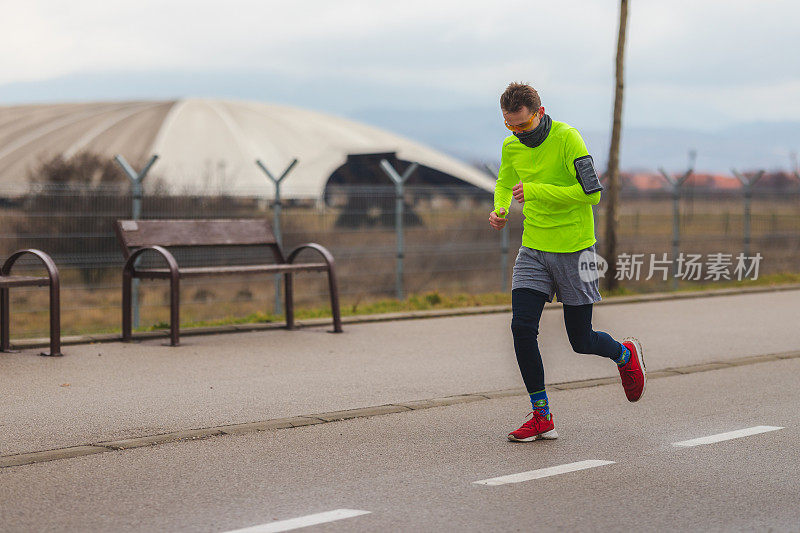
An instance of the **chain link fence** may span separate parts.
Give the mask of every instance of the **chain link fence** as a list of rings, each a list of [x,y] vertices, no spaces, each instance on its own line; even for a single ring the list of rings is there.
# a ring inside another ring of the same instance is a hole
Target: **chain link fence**
[[[111,332],[120,328],[122,254],[112,227],[114,220],[131,218],[132,197],[126,185],[85,187],[38,184],[24,192],[0,191],[0,251],[4,257],[19,248],[40,248],[51,255],[60,269],[62,280],[62,321],[64,334]],[[406,295],[425,293],[481,293],[509,291],[510,272],[503,273],[501,235],[487,226],[493,196],[483,191],[438,187],[406,187],[404,198],[404,290]],[[394,187],[330,187],[319,201],[283,201],[281,224],[285,251],[305,242],[317,242],[329,248],[336,259],[343,309],[356,311],[360,305],[395,296],[396,248]],[[703,191],[685,187],[680,194],[680,251],[694,254],[737,253],[744,251],[744,213],[742,192]],[[751,198],[750,252],[762,254],[759,275],[800,271],[800,191],[760,191],[755,187]],[[273,313],[275,302],[274,275],[186,279],[181,285],[182,321],[187,323]],[[619,211],[618,253],[673,254],[673,198],[668,191],[642,192],[622,189]],[[142,198],[142,218],[273,218],[271,201],[259,196],[171,196],[154,194]],[[43,336],[47,330],[47,290],[21,288],[11,291],[13,336]],[[175,250],[179,263],[189,266],[271,262],[271,253],[257,247]],[[140,285],[141,326],[146,327],[168,321],[168,284],[149,280]],[[324,309],[328,297],[325,277],[311,273],[297,275],[297,307]],[[522,238],[522,210],[515,204],[509,217],[509,271]],[[669,290],[672,280],[623,280],[622,285],[641,290]],[[598,252],[603,255],[604,216],[602,199],[595,212]],[[19,262],[14,273],[40,268],[32,262]]]

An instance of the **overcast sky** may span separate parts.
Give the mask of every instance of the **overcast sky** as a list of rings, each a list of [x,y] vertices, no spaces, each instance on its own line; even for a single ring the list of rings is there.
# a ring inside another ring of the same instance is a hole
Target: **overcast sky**
[[[0,50],[0,97],[9,103],[107,98],[156,98],[190,96],[234,97],[287,103],[344,114],[373,109],[388,109],[438,112],[471,108],[496,109],[499,95],[510,80],[528,81],[537,87],[550,114],[583,128],[607,128],[610,121],[619,0],[532,1],[368,0],[240,1],[84,0],[77,2],[34,0],[5,3],[0,25],[5,45]],[[800,121],[800,3],[795,0],[631,0],[627,51],[625,127],[668,127],[712,129],[750,121]]]

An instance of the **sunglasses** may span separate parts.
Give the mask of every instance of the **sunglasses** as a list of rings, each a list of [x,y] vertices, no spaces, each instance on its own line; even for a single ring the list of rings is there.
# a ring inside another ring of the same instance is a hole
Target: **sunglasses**
[[[531,127],[533,122],[539,114],[538,111],[533,114],[529,120],[524,123],[515,125],[511,125],[504,121],[506,128],[512,131],[517,132],[521,132]]]

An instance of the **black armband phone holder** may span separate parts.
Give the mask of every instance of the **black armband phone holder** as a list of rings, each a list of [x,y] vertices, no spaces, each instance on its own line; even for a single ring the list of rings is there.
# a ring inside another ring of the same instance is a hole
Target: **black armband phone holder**
[[[593,164],[593,160],[591,155],[585,155],[574,160],[574,164],[576,171],[576,177],[579,183],[580,183],[585,194],[591,194],[595,192],[603,190],[603,188]]]

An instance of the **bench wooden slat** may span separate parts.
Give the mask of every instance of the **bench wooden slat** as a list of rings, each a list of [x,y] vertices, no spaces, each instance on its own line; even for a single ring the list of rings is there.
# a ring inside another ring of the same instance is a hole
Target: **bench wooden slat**
[[[0,275],[0,287],[38,286],[45,286],[49,285],[49,277],[27,276],[20,276],[16,275],[4,276]]]
[[[130,248],[159,245],[165,247],[188,246],[251,245],[262,245],[277,244],[269,222],[263,219],[183,219],[179,220],[117,220],[117,231],[125,247]]]
[[[328,267],[325,263],[299,263],[295,264],[251,265],[209,267],[183,267],[179,268],[180,277],[190,277],[231,274],[270,273],[277,273],[299,271],[326,271]],[[169,269],[164,268],[148,269],[136,270],[134,276],[138,278],[149,278],[158,279],[171,277]]]

